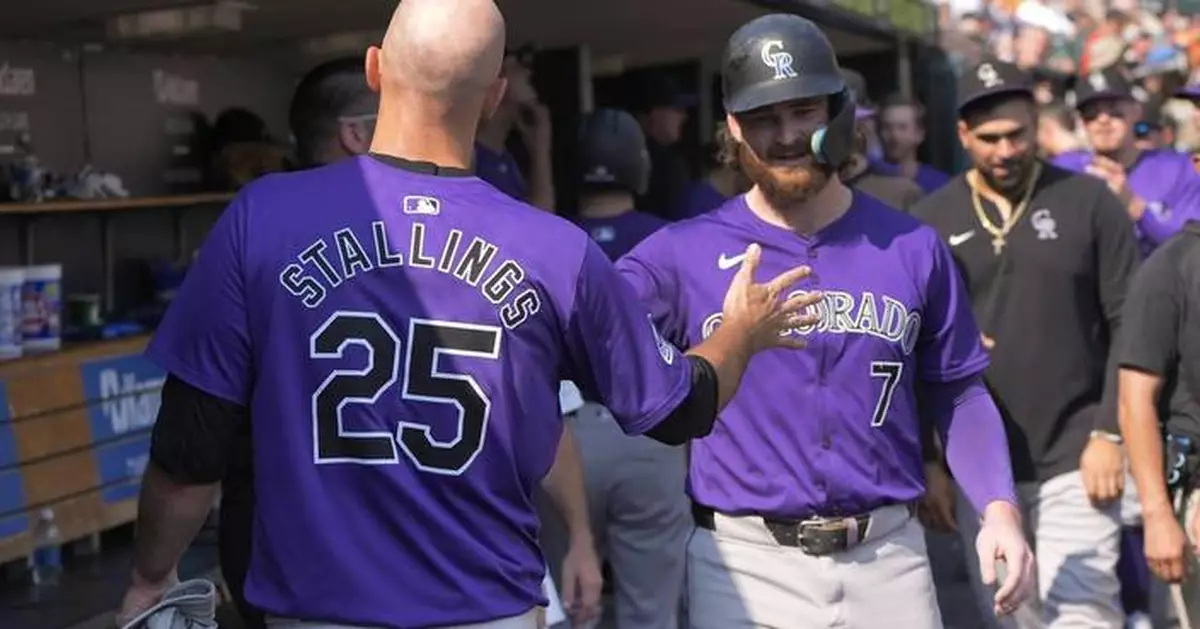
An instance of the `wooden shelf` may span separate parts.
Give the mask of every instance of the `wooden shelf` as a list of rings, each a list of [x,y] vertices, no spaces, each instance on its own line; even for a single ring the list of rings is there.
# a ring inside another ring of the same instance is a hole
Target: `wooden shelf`
[[[0,204],[0,215],[28,215],[79,212],[99,212],[175,208],[206,205],[226,204],[234,198],[233,193],[201,193],[203,194],[116,199],[47,201],[39,203],[22,203]]]
[[[132,354],[141,352],[152,335],[148,332],[114,339],[66,343],[61,350],[40,353],[31,353],[12,360],[0,361],[0,381],[23,376],[42,370],[76,366],[79,363],[96,358],[115,355]]]

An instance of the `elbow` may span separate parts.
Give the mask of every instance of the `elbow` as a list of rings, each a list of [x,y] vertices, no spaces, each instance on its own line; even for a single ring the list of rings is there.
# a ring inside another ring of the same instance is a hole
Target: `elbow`
[[[718,410],[718,384],[715,369],[707,360],[697,356],[690,355],[686,357],[692,364],[692,381],[689,393],[679,405],[665,418],[654,427],[645,433],[649,437],[664,444],[674,446],[682,445],[693,439],[705,437],[712,433]]]
[[[715,410],[712,414],[697,413],[695,409],[690,408],[685,404],[678,408],[653,428],[647,431],[645,435],[665,445],[674,446],[684,445],[693,439],[702,438],[711,434],[715,421]]]

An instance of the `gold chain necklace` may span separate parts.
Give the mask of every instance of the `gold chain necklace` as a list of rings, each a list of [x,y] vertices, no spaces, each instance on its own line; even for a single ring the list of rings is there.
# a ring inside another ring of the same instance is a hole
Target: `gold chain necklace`
[[[1035,163],[1031,178],[1021,200],[1009,215],[1002,217],[1002,224],[998,226],[989,219],[982,205],[982,197],[977,183],[978,171],[973,171],[967,180],[972,192],[972,202],[977,219],[981,226],[993,237],[992,244],[996,255],[1000,255],[1006,243],[1007,237],[1020,221],[1032,197],[1041,173],[1041,163]]]

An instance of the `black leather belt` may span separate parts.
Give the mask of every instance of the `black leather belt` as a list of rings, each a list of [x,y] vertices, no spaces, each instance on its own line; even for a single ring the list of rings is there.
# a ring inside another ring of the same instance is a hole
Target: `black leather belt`
[[[810,556],[826,556],[845,551],[861,543],[866,537],[871,520],[870,513],[836,518],[816,517],[803,520],[784,520],[775,518],[763,517],[764,524],[779,545],[798,548]],[[692,502],[692,512],[696,526],[715,532],[715,514],[714,509]]]

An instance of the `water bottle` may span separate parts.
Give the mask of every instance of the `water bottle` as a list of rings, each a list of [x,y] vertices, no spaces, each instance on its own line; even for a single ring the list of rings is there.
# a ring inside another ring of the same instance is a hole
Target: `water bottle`
[[[62,572],[62,560],[61,553],[62,537],[61,532],[55,520],[54,509],[46,508],[40,511],[34,530],[35,538],[35,548],[30,559],[30,570],[33,583],[38,586],[47,585],[57,585]]]

